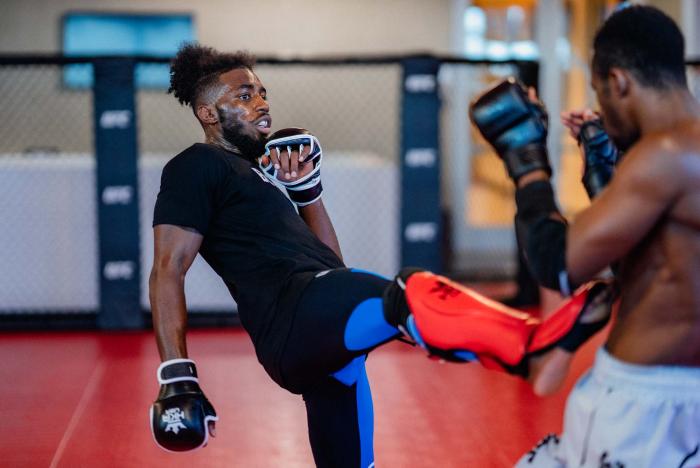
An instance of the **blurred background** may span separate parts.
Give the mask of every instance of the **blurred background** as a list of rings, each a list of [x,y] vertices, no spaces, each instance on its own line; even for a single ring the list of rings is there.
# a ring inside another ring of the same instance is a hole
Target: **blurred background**
[[[149,322],[147,281],[152,255],[151,218],[162,166],[174,155],[203,137],[193,114],[168,95],[168,61],[183,42],[196,41],[223,51],[246,49],[260,57],[257,72],[269,92],[274,129],[302,125],[318,135],[324,147],[324,198],[335,224],[348,265],[391,275],[402,265],[420,265],[469,282],[490,281],[517,283],[519,268],[512,223],[514,213],[513,188],[502,165],[469,124],[466,108],[475,95],[505,76],[514,75],[536,88],[550,113],[550,150],[561,207],[571,217],[589,203],[579,180],[581,169],[577,148],[556,117],[561,110],[596,105],[589,84],[590,46],[597,26],[620,2],[609,0],[353,0],[199,0],[121,0],[4,0],[0,5],[0,305],[0,325],[6,328],[62,327],[141,328]],[[235,307],[224,285],[200,259],[196,261],[186,281],[189,308],[204,323],[230,323]],[[700,9],[694,0],[644,1],[660,8],[677,20],[686,36],[689,75],[694,86]]]

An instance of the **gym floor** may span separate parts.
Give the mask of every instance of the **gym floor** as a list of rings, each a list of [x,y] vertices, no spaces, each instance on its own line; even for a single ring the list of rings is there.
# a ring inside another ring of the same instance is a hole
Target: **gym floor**
[[[313,467],[306,431],[305,411],[301,397],[287,393],[270,380],[256,360],[249,338],[241,329],[194,329],[188,334],[189,354],[199,363],[200,379],[220,417],[216,436],[205,449],[186,454],[173,454],[162,451],[153,442],[148,422],[148,409],[158,390],[155,373],[159,361],[152,332],[122,333],[86,332],[0,333],[0,465],[4,467],[265,467]],[[524,382],[499,372],[483,370],[478,364],[461,365],[428,360],[422,351],[401,343],[392,343],[371,353],[367,365],[374,398],[376,466],[381,467],[509,467],[547,433],[560,431],[566,396],[578,376],[591,364],[595,349],[603,341],[601,333],[578,353],[564,389],[552,397],[538,399]]]

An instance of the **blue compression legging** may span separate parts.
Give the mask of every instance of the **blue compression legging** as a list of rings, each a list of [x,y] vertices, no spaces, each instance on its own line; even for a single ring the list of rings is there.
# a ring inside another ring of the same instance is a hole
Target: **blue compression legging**
[[[377,275],[359,270],[339,269],[322,273],[307,287],[296,309],[294,323],[279,367],[284,388],[302,394],[306,405],[310,441],[315,462],[320,467],[373,467],[373,411],[371,394],[365,367],[367,353],[378,346],[399,336],[398,330],[385,322],[383,313],[381,296],[390,281]]]

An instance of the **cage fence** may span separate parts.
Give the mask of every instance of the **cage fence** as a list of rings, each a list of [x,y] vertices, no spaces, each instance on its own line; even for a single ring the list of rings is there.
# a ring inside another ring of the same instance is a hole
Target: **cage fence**
[[[123,263],[100,264],[100,236],[119,232],[119,219],[98,222],[101,206],[109,196],[119,203],[120,186],[101,192],[97,178],[98,156],[95,142],[101,127],[118,127],[127,121],[123,112],[95,113],[94,65],[89,59],[76,60],[23,58],[0,60],[0,98],[5,105],[0,110],[0,193],[4,226],[0,231],[0,316],[80,313],[95,316],[102,305],[101,280],[130,273]],[[401,135],[406,122],[419,128],[431,117],[406,112],[405,64],[400,57],[384,60],[279,61],[262,59],[255,69],[268,91],[274,130],[292,126],[307,128],[319,137],[324,150],[324,201],[334,223],[347,265],[392,276],[402,264],[402,210],[420,202],[420,193],[403,180],[406,135]],[[448,273],[491,271],[504,277],[513,273],[512,212],[512,192],[501,163],[470,125],[466,111],[475,94],[505,75],[532,72],[516,64],[479,64],[438,59],[437,86],[440,100],[438,157],[442,179],[434,189],[441,192],[445,219],[450,220],[441,243]],[[137,141],[139,305],[148,314],[148,278],[153,256],[152,216],[163,164],[193,143],[203,141],[203,132],[190,108],[182,107],[162,86],[137,85],[134,90],[134,122]],[[200,258],[187,274],[186,289],[189,310],[195,313],[228,313],[236,307],[222,282]],[[136,77],[167,71],[167,61],[136,58]],[[420,164],[426,150],[419,148],[410,156]]]

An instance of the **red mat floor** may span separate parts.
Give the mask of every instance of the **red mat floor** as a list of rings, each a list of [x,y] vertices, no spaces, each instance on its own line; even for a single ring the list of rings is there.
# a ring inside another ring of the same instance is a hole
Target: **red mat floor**
[[[287,393],[270,380],[256,360],[248,336],[238,329],[194,330],[189,333],[189,355],[197,361],[202,385],[219,413],[218,436],[203,450],[187,454],[166,453],[154,445],[148,423],[148,409],[157,392],[155,372],[159,362],[152,333],[0,333],[0,466],[5,467],[311,467],[313,463],[307,439],[304,405],[301,397]],[[367,364],[375,405],[375,450],[377,467],[508,467],[547,433],[560,431],[565,398],[576,377],[591,364],[594,350],[602,341],[601,335],[578,354],[565,388],[554,396],[543,399],[535,397],[524,382],[501,373],[485,370],[476,365],[445,364],[427,359],[421,351],[395,342],[372,353]]]

